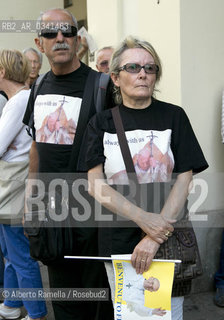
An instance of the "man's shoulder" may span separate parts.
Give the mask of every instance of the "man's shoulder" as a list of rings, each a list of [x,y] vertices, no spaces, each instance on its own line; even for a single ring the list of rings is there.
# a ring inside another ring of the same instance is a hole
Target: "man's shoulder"
[[[82,77],[84,77],[82,76],[87,77],[90,71],[91,69],[92,71],[91,67],[88,66],[82,62],[80,62],[80,67],[75,70],[72,72],[68,74],[64,75],[64,77],[73,77],[75,78],[80,76]]]
[[[81,61],[80,62],[80,68],[87,72],[88,73],[92,68],[87,65]]]
[[[73,77],[75,78],[76,77],[80,74],[87,77],[91,69],[92,68],[88,66],[82,62],[80,62],[80,67],[74,70],[69,73],[63,74],[55,75],[53,71],[51,70],[43,74],[42,74],[37,78],[36,82],[36,84],[38,80],[39,82],[43,79],[47,81],[56,81],[62,79],[69,79]]]
[[[70,73],[59,75],[55,75],[52,70],[40,76],[36,81],[33,87],[33,91],[34,101],[38,94],[44,95],[47,94],[60,94],[64,95],[73,92],[78,92],[78,96],[82,97],[82,92],[85,85],[86,80],[91,69],[91,68],[82,63],[81,63],[80,67]],[[73,94],[68,94],[71,95]]]

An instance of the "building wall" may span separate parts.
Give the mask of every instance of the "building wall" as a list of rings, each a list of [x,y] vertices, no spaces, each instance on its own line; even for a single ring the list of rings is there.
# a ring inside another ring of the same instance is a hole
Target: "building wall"
[[[128,35],[131,35],[143,38],[152,43],[161,58],[164,71],[157,95],[158,99],[165,99],[173,103],[180,104],[181,100],[180,79],[180,39],[179,4],[179,0],[161,1],[159,5],[156,0],[107,0],[103,1],[104,5],[102,9],[102,0],[87,0],[88,28],[89,32],[93,37],[97,44],[98,48],[110,45],[115,46]],[[90,65],[95,68],[95,60]]]
[[[182,104],[186,110],[191,120],[192,125],[201,144],[210,167],[205,176],[208,183],[209,190],[207,198],[200,210],[217,210],[224,208],[224,199],[223,195],[224,185],[224,147],[221,141],[221,98],[224,87],[224,43],[223,39],[224,21],[222,13],[224,9],[224,2],[221,0],[196,0],[180,0],[180,11],[181,57],[181,88]]]
[[[87,11],[88,31],[93,38],[98,48],[99,49],[105,46],[115,46],[119,39],[121,39],[122,27],[122,0],[107,0],[103,1],[103,7],[102,5],[102,1],[98,0],[95,1],[87,0]],[[93,56],[89,64],[93,68],[95,68],[96,61]]]
[[[76,17],[77,21],[84,20],[85,20],[87,19],[87,15],[86,0],[73,0],[73,5],[67,8],[65,8],[69,11]]]

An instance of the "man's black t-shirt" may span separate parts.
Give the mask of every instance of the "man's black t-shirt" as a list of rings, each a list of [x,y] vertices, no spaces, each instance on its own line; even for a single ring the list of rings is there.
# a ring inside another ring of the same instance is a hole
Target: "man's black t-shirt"
[[[39,172],[65,172],[69,163],[73,141],[74,139],[81,106],[84,89],[86,81],[90,68],[81,62],[81,66],[73,72],[65,75],[55,76],[51,70],[47,75],[38,91],[37,96],[34,102],[33,95],[33,89],[32,89],[26,112],[23,121],[28,126],[30,117],[34,109],[34,117],[33,136],[36,143],[39,156]],[[89,114],[89,119],[96,112],[93,103]]]

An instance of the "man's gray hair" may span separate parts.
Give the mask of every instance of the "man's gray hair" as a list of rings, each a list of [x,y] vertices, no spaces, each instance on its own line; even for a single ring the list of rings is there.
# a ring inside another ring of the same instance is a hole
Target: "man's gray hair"
[[[28,52],[32,52],[36,54],[38,56],[40,64],[42,65],[42,62],[43,58],[42,53],[31,47],[30,47],[28,48],[27,48],[23,50],[23,54],[26,54]]]

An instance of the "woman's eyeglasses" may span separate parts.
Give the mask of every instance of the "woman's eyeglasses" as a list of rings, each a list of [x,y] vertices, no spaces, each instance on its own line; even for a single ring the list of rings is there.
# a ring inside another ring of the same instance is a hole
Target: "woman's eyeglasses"
[[[141,70],[143,68],[146,74],[155,74],[159,71],[159,67],[155,64],[147,64],[143,66],[140,65],[135,63],[127,63],[127,64],[119,68],[118,71],[120,71],[124,70],[129,73],[139,73]]]
[[[77,28],[74,26],[66,25],[63,27],[62,25],[60,28],[54,27],[43,29],[40,31],[39,36],[49,39],[51,39],[56,38],[59,31],[61,31],[63,36],[68,38],[73,37],[77,35]]]

